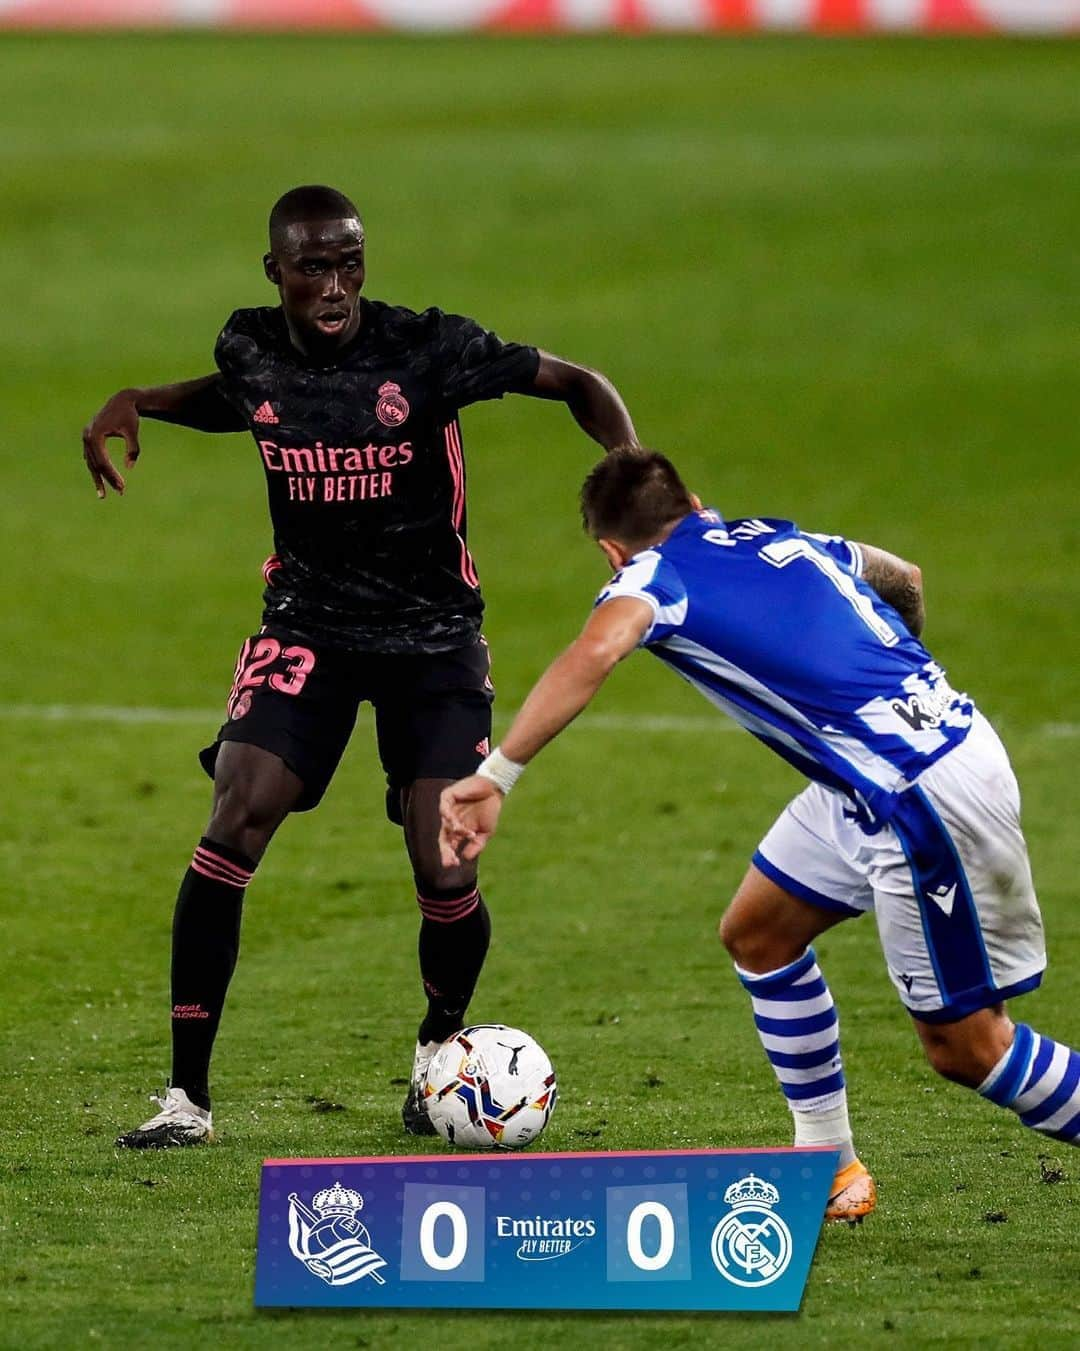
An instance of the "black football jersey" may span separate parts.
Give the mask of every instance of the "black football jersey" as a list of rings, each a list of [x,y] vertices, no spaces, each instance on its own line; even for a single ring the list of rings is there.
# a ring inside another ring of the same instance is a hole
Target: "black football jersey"
[[[466,645],[478,636],[483,607],[476,570],[467,546],[465,469],[458,410],[472,403],[531,388],[540,362],[536,348],[504,342],[472,320],[432,308],[421,313],[365,299],[359,334],[327,364],[310,363],[291,343],[281,308],[237,310],[226,323],[214,350],[225,396],[252,432],[265,473],[276,555],[264,595],[264,620],[313,640],[364,652],[439,652]]]

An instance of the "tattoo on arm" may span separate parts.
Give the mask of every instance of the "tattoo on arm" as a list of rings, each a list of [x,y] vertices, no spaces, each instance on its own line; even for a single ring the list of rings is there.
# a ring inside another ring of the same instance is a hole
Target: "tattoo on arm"
[[[917,566],[881,549],[866,545],[859,545],[863,555],[863,579],[889,604],[898,612],[911,633],[917,637],[921,634],[925,621],[925,607],[921,571]]]

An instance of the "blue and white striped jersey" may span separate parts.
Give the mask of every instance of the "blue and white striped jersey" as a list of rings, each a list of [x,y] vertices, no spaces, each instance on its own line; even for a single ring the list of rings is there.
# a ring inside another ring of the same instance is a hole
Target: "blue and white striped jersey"
[[[787,520],[749,518],[726,522],[713,510],[687,516],[664,543],[636,555],[601,592],[596,604],[622,596],[639,597],[652,607],[655,617],[642,643],[739,723],[809,777],[850,797],[867,827],[887,822],[901,793],[919,774],[967,736],[975,707],[970,698],[951,689],[942,670],[893,609],[861,580],[862,560],[858,546],[839,537],[808,534]]]

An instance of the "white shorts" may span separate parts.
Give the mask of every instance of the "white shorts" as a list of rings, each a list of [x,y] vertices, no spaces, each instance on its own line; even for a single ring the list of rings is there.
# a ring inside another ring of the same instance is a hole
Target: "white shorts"
[[[890,976],[905,1006],[915,1016],[929,1022],[950,1021],[1037,987],[1046,964],[1043,929],[1020,823],[1019,791],[1007,754],[990,723],[977,712],[968,738],[930,767],[901,797],[890,824],[870,835],[861,828],[846,797],[815,783],[798,795],[781,814],[754,854],[754,866],[784,889],[811,903],[852,916],[873,909]]]

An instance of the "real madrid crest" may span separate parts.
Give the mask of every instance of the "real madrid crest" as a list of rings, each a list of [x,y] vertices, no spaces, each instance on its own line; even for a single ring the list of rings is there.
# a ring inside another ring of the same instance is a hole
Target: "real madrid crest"
[[[777,1187],[751,1173],[727,1188],[723,1200],[733,1208],[717,1225],[711,1240],[711,1252],[715,1266],[728,1281],[743,1287],[764,1286],[778,1279],[789,1265],[792,1255],[792,1239],[789,1229],[781,1217],[771,1209],[781,1200]]]
[[[375,410],[376,416],[383,425],[393,428],[400,426],[409,416],[410,405],[401,392],[400,386],[390,380],[379,387],[379,397]]]

